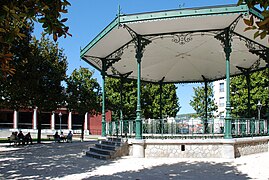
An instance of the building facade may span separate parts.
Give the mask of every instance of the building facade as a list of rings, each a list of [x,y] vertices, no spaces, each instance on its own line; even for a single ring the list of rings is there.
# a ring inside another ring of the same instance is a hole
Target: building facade
[[[83,129],[85,135],[93,134],[94,135],[100,135],[102,127],[101,126],[101,114],[93,115],[86,113],[83,117],[79,116],[77,112],[72,112],[65,108],[60,108],[55,111],[51,112],[42,112],[42,118],[38,118],[38,109],[28,108],[30,109],[20,109],[19,111],[7,109],[0,109],[0,129],[2,130],[17,131],[22,130],[28,132],[37,133],[38,124],[38,120],[42,119],[41,125],[42,133],[49,134],[53,133],[56,131],[62,131],[67,134],[71,129],[75,133],[81,133]],[[106,111],[106,118],[107,122],[111,122],[111,111]]]
[[[223,118],[225,118],[226,112],[226,87],[226,81],[224,80],[221,80],[213,82],[214,101],[218,108],[214,113],[214,117]]]

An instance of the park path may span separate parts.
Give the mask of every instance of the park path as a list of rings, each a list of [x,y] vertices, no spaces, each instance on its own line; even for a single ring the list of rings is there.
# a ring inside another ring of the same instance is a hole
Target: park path
[[[81,142],[77,141],[72,143],[48,143],[23,146],[16,147],[0,144],[0,179],[69,179],[73,180],[80,179],[142,179],[148,180],[152,179],[156,180],[160,179],[195,179],[204,180],[216,179],[221,180],[231,179],[241,180],[250,179],[269,180],[269,153],[264,153],[247,156],[232,160],[220,159],[191,159],[169,158],[133,158],[128,156],[115,160],[99,160],[87,157],[84,152],[88,147],[93,145],[96,141],[89,141]]]

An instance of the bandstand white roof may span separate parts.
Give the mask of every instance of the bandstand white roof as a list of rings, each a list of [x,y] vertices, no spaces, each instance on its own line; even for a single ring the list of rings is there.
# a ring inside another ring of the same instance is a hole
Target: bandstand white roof
[[[230,34],[232,51],[230,59],[230,75],[235,75],[242,74],[241,69],[248,69],[254,71],[265,68],[268,61],[266,52],[268,52],[268,43],[267,39],[253,38],[255,31],[243,31],[246,27],[243,20],[244,18],[248,18],[250,14],[254,14],[256,18],[263,18],[257,10],[250,9],[245,5],[240,6],[232,5],[221,6],[174,10],[124,15],[120,15],[114,20],[81,51],[81,58],[99,70],[102,71],[102,59],[112,60],[106,72],[108,76],[112,76],[117,77],[124,74],[129,74],[128,78],[137,79],[137,68],[135,39],[135,35],[140,35],[147,43],[143,51],[143,55],[141,63],[142,72],[141,77],[143,81],[171,83],[202,82],[206,80],[211,81],[225,78],[226,70],[226,64],[223,43],[220,39],[225,30],[228,30]]]

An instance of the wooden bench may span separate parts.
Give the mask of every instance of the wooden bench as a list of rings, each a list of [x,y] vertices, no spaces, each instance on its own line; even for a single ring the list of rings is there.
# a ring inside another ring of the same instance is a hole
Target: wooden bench
[[[74,137],[77,138],[81,138],[81,134],[73,134],[73,139]]]
[[[54,135],[49,134],[48,136],[47,134],[47,138],[50,140],[54,140]]]
[[[17,140],[10,140],[10,137],[7,138],[9,143],[10,143],[10,146],[13,142],[14,144],[12,145],[18,145],[19,141]]]
[[[54,140],[54,135],[50,134],[48,134],[47,137],[49,140]],[[81,134],[73,134],[72,138],[81,138]],[[67,137],[66,139],[67,135],[66,137],[65,135],[63,139],[61,139],[59,140],[63,142],[67,141]]]

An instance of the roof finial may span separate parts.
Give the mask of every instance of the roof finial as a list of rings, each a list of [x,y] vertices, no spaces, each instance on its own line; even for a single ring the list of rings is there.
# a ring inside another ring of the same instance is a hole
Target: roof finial
[[[120,25],[120,21],[121,9],[119,4],[118,8],[118,12],[117,16],[118,20],[118,29]]]

